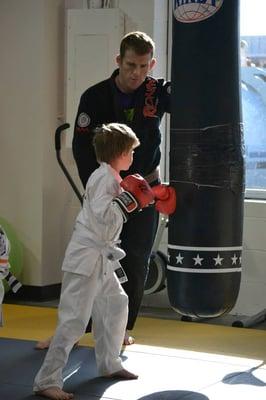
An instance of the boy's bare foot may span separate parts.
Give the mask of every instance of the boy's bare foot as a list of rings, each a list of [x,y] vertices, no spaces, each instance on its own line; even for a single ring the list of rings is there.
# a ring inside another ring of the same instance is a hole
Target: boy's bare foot
[[[123,345],[131,345],[135,343],[135,341],[134,337],[130,336],[128,332],[126,330],[124,338]]]
[[[49,387],[49,388],[39,391],[35,392],[36,395],[48,398],[54,400],[68,400],[73,399],[74,395],[71,393],[64,392],[63,390],[58,387]]]
[[[48,349],[51,343],[52,337],[47,338],[46,340],[37,342],[34,348],[38,350],[41,350]],[[74,347],[74,348],[78,346],[79,342],[76,342],[73,347]]]
[[[53,337],[51,337],[47,338],[48,339],[42,341],[38,341],[35,346],[35,349],[40,350],[48,349],[50,345],[52,338]]]
[[[107,378],[116,378],[120,379],[129,380],[138,379],[138,375],[135,374],[125,369],[120,369],[122,370],[117,371],[114,373],[107,375],[104,376]]]

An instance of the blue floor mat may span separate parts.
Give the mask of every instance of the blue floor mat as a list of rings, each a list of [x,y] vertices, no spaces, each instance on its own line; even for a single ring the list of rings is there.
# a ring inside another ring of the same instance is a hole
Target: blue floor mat
[[[139,374],[139,380],[124,381],[104,378],[98,376],[93,348],[81,346],[76,347],[71,351],[68,363],[63,374],[65,379],[64,390],[68,392],[74,392],[74,400],[216,400],[250,398],[258,400],[265,400],[266,372],[265,363],[261,361],[227,357],[220,355],[194,352],[177,349],[135,345],[125,350],[122,355],[123,362],[126,368]],[[46,351],[34,350],[35,341],[32,341],[0,338],[0,400],[40,400],[44,397],[37,396],[32,393],[33,380],[43,361]],[[246,393],[251,396],[244,397]]]
[[[99,399],[112,400],[127,400],[131,398],[142,400],[177,400],[181,399],[192,400],[208,400],[206,396],[195,392],[178,390],[164,390],[154,393],[150,388],[150,393],[143,396],[139,393],[134,396],[134,384],[138,381],[123,382],[121,388],[118,384],[122,381],[108,379],[99,377],[97,371],[95,363],[94,349],[80,346],[73,349],[70,355],[68,363],[64,371],[64,377],[68,377],[64,386],[64,390],[75,393],[75,400],[95,400]],[[33,380],[43,361],[46,351],[34,350],[35,342],[32,341],[0,338],[0,400],[32,400],[43,399],[43,397],[37,396],[32,393]],[[113,384],[112,397],[103,395]],[[139,362],[143,354],[138,354],[134,362]],[[126,353],[121,357],[126,361],[127,357]],[[127,393],[127,386],[129,390]]]

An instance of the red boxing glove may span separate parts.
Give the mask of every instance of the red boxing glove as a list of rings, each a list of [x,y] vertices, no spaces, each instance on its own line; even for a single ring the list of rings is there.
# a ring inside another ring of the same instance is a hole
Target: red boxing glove
[[[143,177],[138,174],[133,174],[135,175],[129,175],[123,179],[120,185],[126,191],[131,193],[137,201],[140,209],[146,207],[150,204],[154,202],[154,196],[151,188],[148,183]]]
[[[124,221],[127,221],[132,212],[139,211],[143,208],[147,207],[149,204],[154,203],[154,196],[151,188],[147,182],[143,177],[138,174],[129,175],[122,180],[120,184],[124,191],[118,196],[113,200],[119,207],[123,215]]]
[[[155,198],[155,206],[156,210],[163,214],[169,215],[173,213],[175,213],[174,212],[176,208],[176,193],[174,188],[170,186],[164,184],[160,184],[153,187],[152,186],[152,191]]]

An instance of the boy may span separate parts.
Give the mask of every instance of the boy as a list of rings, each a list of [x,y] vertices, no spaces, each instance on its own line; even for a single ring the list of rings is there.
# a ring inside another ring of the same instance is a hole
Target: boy
[[[111,123],[100,127],[94,136],[93,143],[97,159],[100,164],[99,168],[94,171],[87,183],[82,210],[77,217],[72,238],[67,248],[62,268],[64,272],[58,315],[58,323],[56,331],[42,366],[35,379],[33,391],[37,394],[55,400],[67,400],[73,398],[73,394],[64,392],[62,388],[63,384],[62,371],[67,362],[69,354],[73,346],[85,332],[87,324],[92,315],[93,321],[93,332],[95,340],[95,353],[97,366],[100,374],[105,377],[137,380],[138,376],[124,369],[119,356],[127,323],[128,311],[128,298],[119,282],[114,271],[120,265],[118,260],[126,255],[119,245],[119,237],[123,224],[131,216],[154,201],[154,196],[150,187],[142,177],[130,175],[126,179],[127,190],[122,192],[123,183],[119,173],[128,169],[132,163],[134,149],[139,145],[139,141],[131,128],[123,124]]]

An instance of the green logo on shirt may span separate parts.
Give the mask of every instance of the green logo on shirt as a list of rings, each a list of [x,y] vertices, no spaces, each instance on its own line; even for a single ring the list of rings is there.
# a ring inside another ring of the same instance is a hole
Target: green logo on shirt
[[[126,109],[125,108],[124,113],[126,119],[126,122],[132,122],[134,117],[134,108],[128,108],[130,109]]]

